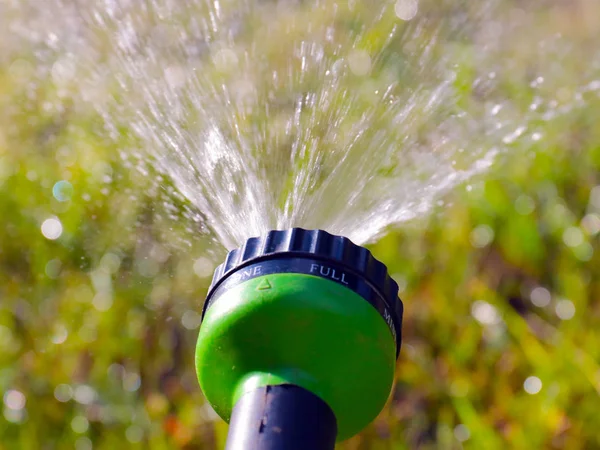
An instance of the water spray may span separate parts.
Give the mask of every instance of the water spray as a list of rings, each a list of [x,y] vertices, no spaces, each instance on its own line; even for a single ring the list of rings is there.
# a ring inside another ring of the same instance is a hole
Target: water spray
[[[384,264],[375,259],[368,249],[353,244],[349,239],[322,231],[294,228],[283,231],[271,231],[264,236],[250,238],[242,247],[230,252],[224,263],[217,268],[205,303],[196,351],[196,366],[199,382],[206,398],[221,417],[230,423],[226,450],[332,450],[336,443],[357,434],[380,413],[391,391],[396,360],[400,350],[403,306],[398,296],[398,286],[390,277]]]

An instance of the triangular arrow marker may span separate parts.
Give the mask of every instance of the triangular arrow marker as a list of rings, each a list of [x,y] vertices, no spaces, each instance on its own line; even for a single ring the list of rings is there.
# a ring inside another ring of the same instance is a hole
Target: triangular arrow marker
[[[259,290],[268,290],[272,288],[272,287],[267,278],[263,279],[257,287],[256,289]]]

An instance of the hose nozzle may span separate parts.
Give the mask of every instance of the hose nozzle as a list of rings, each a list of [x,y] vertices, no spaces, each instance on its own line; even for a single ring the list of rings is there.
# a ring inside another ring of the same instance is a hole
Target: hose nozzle
[[[337,441],[344,440],[359,432],[379,414],[389,395],[394,377],[395,362],[400,349],[403,306],[398,296],[398,287],[388,274],[386,267],[372,256],[369,250],[352,243],[349,239],[322,231],[295,228],[283,231],[271,231],[264,236],[249,239],[244,246],[229,253],[224,263],[217,268],[205,303],[196,352],[196,367],[200,384],[207,399],[222,418],[231,422],[230,442],[257,442],[271,431],[285,441],[287,432],[297,435],[284,445],[245,447],[259,449],[334,448],[330,446],[316,447],[297,441],[299,430],[275,425],[278,420],[266,420],[262,426],[255,427],[235,414],[274,416],[301,427],[303,417],[308,421],[301,435],[311,440],[316,430],[309,420],[310,413],[301,414],[293,420],[285,418],[285,397],[292,417],[295,406],[306,405],[325,418],[330,410],[337,430]],[[248,407],[250,399],[265,398],[255,393],[266,392],[268,387],[279,394],[276,413],[264,401]],[[293,386],[292,391],[285,391],[285,386]],[[239,427],[251,427],[241,431]]]

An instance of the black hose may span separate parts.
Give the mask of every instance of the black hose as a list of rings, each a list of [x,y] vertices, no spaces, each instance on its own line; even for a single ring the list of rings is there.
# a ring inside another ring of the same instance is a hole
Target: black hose
[[[236,403],[231,417],[226,450],[334,450],[337,432],[336,419],[332,410],[324,401],[309,391],[294,385],[279,385],[260,388],[247,393]]]

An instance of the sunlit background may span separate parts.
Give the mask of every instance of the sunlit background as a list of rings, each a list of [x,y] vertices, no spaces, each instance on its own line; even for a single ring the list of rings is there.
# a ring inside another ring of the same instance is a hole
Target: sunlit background
[[[230,246],[270,227],[297,225],[320,227],[366,242],[399,284],[405,307],[403,338],[395,385],[385,410],[364,433],[340,445],[340,449],[600,449],[600,163],[600,4],[596,0],[546,1],[262,1],[132,1],[0,0],[0,449],[223,449],[228,428],[201,396],[194,370],[194,349],[203,301],[213,270]]]

